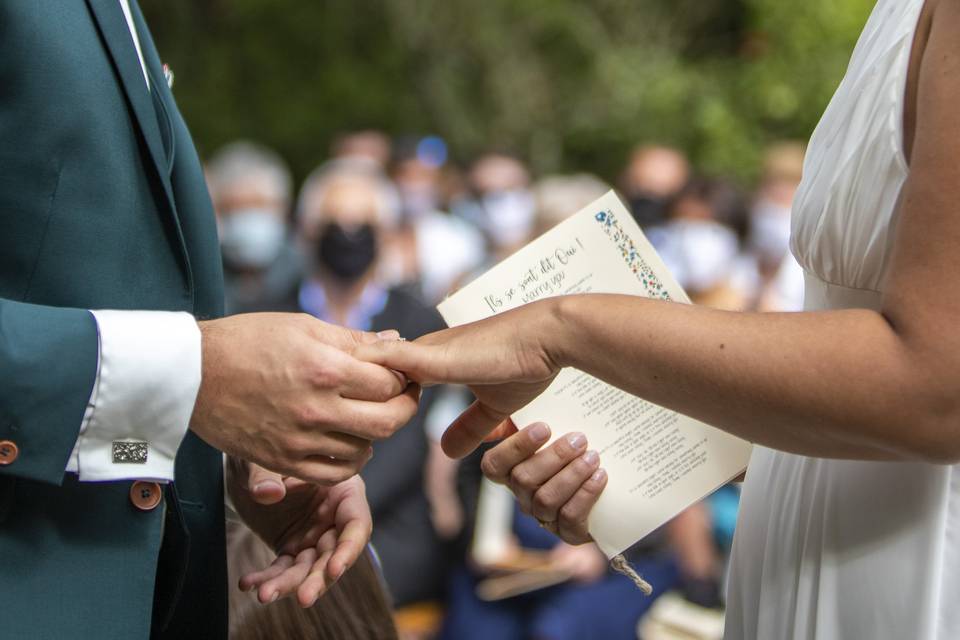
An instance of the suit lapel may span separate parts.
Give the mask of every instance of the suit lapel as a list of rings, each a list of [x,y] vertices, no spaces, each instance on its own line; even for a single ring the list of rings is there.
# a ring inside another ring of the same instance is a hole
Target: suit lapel
[[[165,207],[170,213],[179,243],[179,251],[187,279],[192,290],[192,275],[190,271],[189,259],[177,214],[168,167],[167,157],[158,121],[158,115],[144,77],[143,71],[125,18],[117,0],[86,0],[89,6],[115,68],[133,114],[135,123],[141,134],[148,150],[156,176],[159,180],[166,200]],[[149,37],[141,22],[137,29],[145,59],[147,51],[144,44]],[[165,86],[155,86],[158,80],[154,77],[150,79],[153,90],[165,90]]]

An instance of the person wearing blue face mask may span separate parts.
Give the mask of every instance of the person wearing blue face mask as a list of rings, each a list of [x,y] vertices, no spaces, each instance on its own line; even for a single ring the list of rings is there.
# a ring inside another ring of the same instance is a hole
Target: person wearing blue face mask
[[[292,191],[291,175],[282,159],[273,151],[251,142],[239,141],[225,146],[213,156],[207,166],[207,177],[217,216],[225,280],[227,314],[238,313],[270,305],[300,278],[301,263],[290,239],[288,217]]]

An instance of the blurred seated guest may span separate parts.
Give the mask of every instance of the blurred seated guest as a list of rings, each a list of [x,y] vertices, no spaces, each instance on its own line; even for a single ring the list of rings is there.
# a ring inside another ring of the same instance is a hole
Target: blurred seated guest
[[[738,236],[732,228],[719,220],[735,219],[743,202],[736,189],[723,181],[697,178],[682,189],[669,206],[667,223],[649,230],[648,237],[673,275],[695,303],[726,309],[741,309],[750,302],[755,281],[755,268],[741,256]]]
[[[478,158],[469,170],[468,181],[471,197],[461,199],[452,206],[453,212],[474,225],[483,232],[487,239],[490,257],[493,262],[498,262],[524,245],[530,238],[534,224],[535,204],[530,188],[530,175],[524,164],[512,156],[498,153],[489,153]]]
[[[738,497],[738,489],[731,484],[723,487],[706,499],[691,506],[672,519],[665,527],[669,545],[673,552],[679,572],[678,587],[687,601],[709,609],[722,607],[721,592],[721,577],[732,539],[732,529],[727,529],[731,510],[734,522],[738,503],[735,496],[731,502],[731,494]]]
[[[443,327],[439,315],[405,287],[386,288],[377,277],[382,242],[396,220],[392,185],[381,173],[370,170],[369,165],[341,161],[329,164],[313,172],[304,183],[298,199],[298,235],[309,264],[306,277],[290,291],[284,302],[271,310],[305,312],[320,319],[356,329],[374,331],[395,330],[410,340]],[[391,438],[373,444],[373,457],[361,472],[374,522],[372,543],[381,560],[386,581],[396,606],[439,597],[446,570],[444,550],[431,524],[429,504],[424,492],[424,472],[428,448],[423,423],[431,406],[434,389],[426,389],[416,418]]]
[[[229,315],[267,306],[300,278],[301,262],[289,238],[288,221],[292,191],[291,175],[282,159],[273,151],[251,142],[238,141],[221,148],[207,163],[206,175],[217,218],[224,269],[226,310]]]
[[[747,241],[748,248],[757,258],[760,271],[766,282],[778,271],[789,250],[792,205],[795,193],[801,181],[805,149],[801,143],[784,142],[770,146],[765,153],[761,181],[750,211],[749,233]]]
[[[371,169],[385,171],[391,158],[392,152],[392,144],[390,139],[384,132],[369,129],[343,133],[336,137],[331,147],[331,156],[336,160],[351,160],[369,164]]]
[[[750,214],[750,230],[748,240],[748,250],[756,257],[760,279],[760,288],[758,308],[765,311],[802,311],[804,284],[803,271],[789,249],[793,200],[801,179],[805,149],[801,143],[786,142],[774,145],[767,150],[764,161],[763,177]]]
[[[680,151],[670,147],[658,145],[640,145],[633,150],[621,178],[621,190],[628,201],[630,209],[636,221],[643,230],[665,222],[668,204],[686,184],[690,178],[690,167],[686,156]]]
[[[534,184],[533,191],[535,206],[535,223],[532,236],[536,237],[544,233],[609,191],[610,187],[600,179],[590,174],[583,173],[570,175],[551,175],[540,179]]]
[[[473,401],[473,397],[465,387],[448,385],[438,388],[434,402],[425,421],[429,450],[425,470],[425,490],[430,506],[434,529],[442,540],[452,542],[462,540],[462,534],[467,526],[462,484],[464,480],[461,470],[461,461],[444,454],[441,447],[441,438],[446,429]],[[475,474],[472,480],[479,480],[479,475]]]
[[[441,300],[467,274],[476,269],[485,260],[485,243],[483,235],[472,225],[461,219],[450,215],[444,210],[446,197],[443,184],[447,150],[443,140],[433,135],[409,142],[400,150],[393,169],[393,178],[399,194],[402,223],[391,237],[389,274],[395,282],[418,282],[426,300],[432,303]]]
[[[436,136],[428,136],[420,138],[401,139],[397,143],[392,172],[392,177],[399,195],[402,220],[414,220],[443,208],[443,195],[441,187],[441,173],[447,161],[447,148],[444,140]]]
[[[763,288],[758,303],[758,310],[772,312],[801,311],[803,307],[805,283],[803,269],[789,250],[784,256],[779,267]]]

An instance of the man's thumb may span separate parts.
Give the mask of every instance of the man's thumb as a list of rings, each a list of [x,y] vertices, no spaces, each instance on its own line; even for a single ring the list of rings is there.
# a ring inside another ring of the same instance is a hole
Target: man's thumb
[[[254,501],[263,505],[275,504],[283,500],[286,494],[286,489],[281,475],[270,471],[250,462],[248,477],[248,489]]]

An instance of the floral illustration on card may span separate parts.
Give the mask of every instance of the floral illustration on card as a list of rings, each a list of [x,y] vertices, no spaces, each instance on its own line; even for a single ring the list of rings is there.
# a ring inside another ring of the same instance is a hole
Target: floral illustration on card
[[[651,298],[666,300],[671,300],[671,297],[655,272],[641,256],[633,241],[622,229],[614,213],[608,209],[597,213],[594,218],[601,226],[605,234],[615,243],[628,266],[642,284],[647,295]]]

